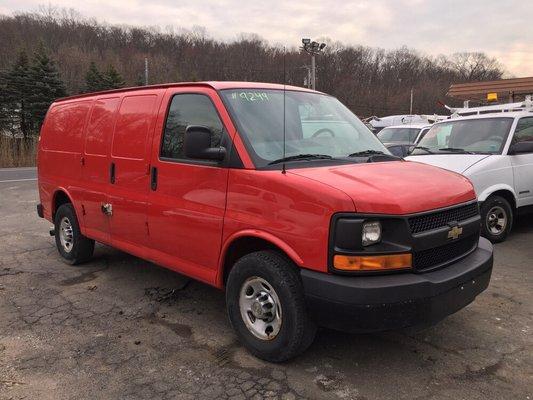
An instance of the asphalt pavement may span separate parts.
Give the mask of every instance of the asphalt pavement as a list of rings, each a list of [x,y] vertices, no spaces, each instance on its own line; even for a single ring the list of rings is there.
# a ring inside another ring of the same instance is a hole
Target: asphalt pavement
[[[26,168],[0,168],[0,183],[8,183],[28,181],[37,181],[37,172],[36,168],[32,167]]]

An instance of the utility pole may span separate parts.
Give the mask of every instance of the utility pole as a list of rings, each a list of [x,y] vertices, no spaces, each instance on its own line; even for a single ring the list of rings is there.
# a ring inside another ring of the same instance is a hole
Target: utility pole
[[[316,65],[315,54],[311,54],[311,88],[312,90],[316,90]]]
[[[316,55],[321,53],[326,46],[326,43],[320,43],[313,41],[305,37],[302,41],[302,45],[301,50],[302,49],[311,55],[311,89],[316,90],[316,58],[315,60]]]
[[[144,81],[145,85],[148,85],[148,59],[149,58],[145,57],[144,62]]]
[[[311,87],[311,67],[307,65],[305,65],[300,68],[307,70],[306,71],[306,77],[304,80],[304,86],[310,89]]]
[[[411,88],[410,93],[410,110],[409,114],[412,115],[413,113],[413,97],[414,91],[413,93],[413,88]]]

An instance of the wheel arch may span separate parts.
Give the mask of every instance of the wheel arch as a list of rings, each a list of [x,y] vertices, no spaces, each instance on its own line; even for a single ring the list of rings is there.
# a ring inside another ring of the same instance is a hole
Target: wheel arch
[[[517,206],[516,197],[514,190],[510,186],[501,184],[502,185],[498,185],[492,186],[484,190],[478,197],[478,201],[482,202],[486,201],[489,197],[494,196],[498,196],[502,197],[508,201],[512,207],[513,211],[516,211],[516,204]]]
[[[289,259],[299,266],[303,266],[303,261],[294,249],[278,237],[266,232],[255,230],[245,230],[232,235],[226,240],[222,248],[219,263],[219,267],[215,285],[219,287],[224,287],[228,275],[235,262],[244,255],[257,251],[264,250],[276,250],[283,254]]]
[[[65,204],[70,203],[74,205],[72,198],[64,188],[59,188],[57,189],[56,189],[52,197],[51,210],[52,221],[54,220],[57,210],[61,205]]]

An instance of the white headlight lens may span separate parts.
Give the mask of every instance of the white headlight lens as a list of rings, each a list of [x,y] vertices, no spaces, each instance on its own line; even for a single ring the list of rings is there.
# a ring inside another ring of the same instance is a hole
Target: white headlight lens
[[[374,222],[364,222],[362,229],[362,246],[366,246],[380,242],[381,240],[382,231],[380,222],[376,221]]]

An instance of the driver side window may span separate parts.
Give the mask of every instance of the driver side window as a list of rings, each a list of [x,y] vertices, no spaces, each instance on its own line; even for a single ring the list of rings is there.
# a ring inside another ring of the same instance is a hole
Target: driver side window
[[[184,153],[183,144],[184,136],[187,126],[192,125],[200,125],[210,128],[212,135],[211,146],[216,147],[220,145],[222,135],[224,131],[224,127],[212,102],[206,95],[200,94],[178,94],[173,97],[169,108],[162,141],[160,153],[160,157],[168,159],[181,160],[187,159]]]
[[[533,141],[533,117],[529,117],[527,118],[523,118],[519,120],[515,130],[514,136],[512,142],[514,144],[520,142]]]

